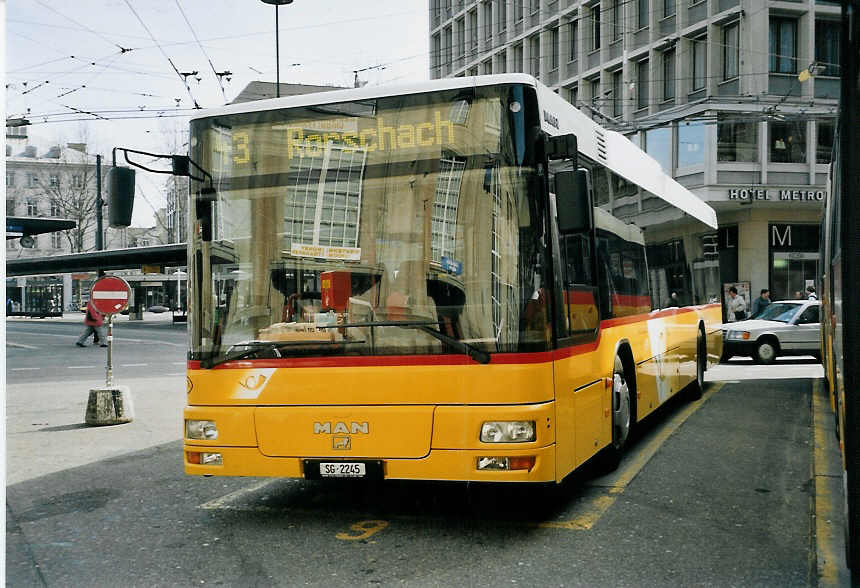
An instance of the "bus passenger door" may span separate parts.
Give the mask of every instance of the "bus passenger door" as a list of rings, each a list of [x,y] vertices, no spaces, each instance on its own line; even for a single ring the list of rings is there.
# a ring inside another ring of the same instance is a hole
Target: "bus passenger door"
[[[560,231],[565,222],[557,222],[567,211],[551,207],[553,220],[553,268],[555,277],[556,299],[555,324],[557,347],[554,364],[555,393],[557,412],[557,478],[561,478],[590,457],[603,446],[603,430],[605,389],[603,379],[595,368],[594,356],[599,327],[598,299],[595,279],[594,234],[590,208],[590,197],[584,202],[589,208],[586,221],[574,230]],[[571,186],[557,180],[561,174],[556,175],[557,207],[566,207],[569,202],[563,192]],[[586,185],[584,172],[567,172],[579,174],[579,181]]]

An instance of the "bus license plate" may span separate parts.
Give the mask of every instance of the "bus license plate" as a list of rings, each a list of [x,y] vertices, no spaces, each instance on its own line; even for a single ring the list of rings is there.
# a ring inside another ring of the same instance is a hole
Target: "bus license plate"
[[[364,463],[350,462],[321,462],[319,465],[319,472],[321,477],[342,477],[357,478],[366,476],[366,468]]]

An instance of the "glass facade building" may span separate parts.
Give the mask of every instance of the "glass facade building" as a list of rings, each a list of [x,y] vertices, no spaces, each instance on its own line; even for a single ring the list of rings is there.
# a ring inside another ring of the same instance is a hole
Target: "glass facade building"
[[[717,0],[430,0],[430,78],[513,72],[530,73],[606,127],[621,132],[646,151],[682,184],[717,209],[720,225],[720,278],[723,283],[748,282],[753,293],[770,287],[773,299],[791,298],[817,276],[817,247],[814,236],[822,208],[839,94],[839,3],[823,1]]]

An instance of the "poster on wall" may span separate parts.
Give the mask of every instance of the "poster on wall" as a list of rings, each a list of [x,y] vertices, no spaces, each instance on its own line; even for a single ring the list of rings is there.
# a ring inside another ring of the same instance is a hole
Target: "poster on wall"
[[[723,283],[723,312],[724,322],[733,322],[740,319],[735,318],[734,313],[730,311],[732,300],[729,290],[733,286],[737,291],[737,296],[743,298],[744,302],[743,306],[748,318],[751,308],[750,282],[744,282]]]

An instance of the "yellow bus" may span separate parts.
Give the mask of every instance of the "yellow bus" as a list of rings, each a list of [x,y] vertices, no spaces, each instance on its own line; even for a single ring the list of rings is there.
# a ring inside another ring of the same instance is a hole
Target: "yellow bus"
[[[350,89],[226,106],[191,120],[190,157],[204,176],[192,182],[189,241],[189,350],[184,446],[184,470],[191,475],[555,482],[595,456],[616,465],[633,426],[682,389],[700,397],[704,371],[721,353],[719,286],[715,213],[623,135],[604,129],[528,75],[509,74],[430,81],[409,86]]]

